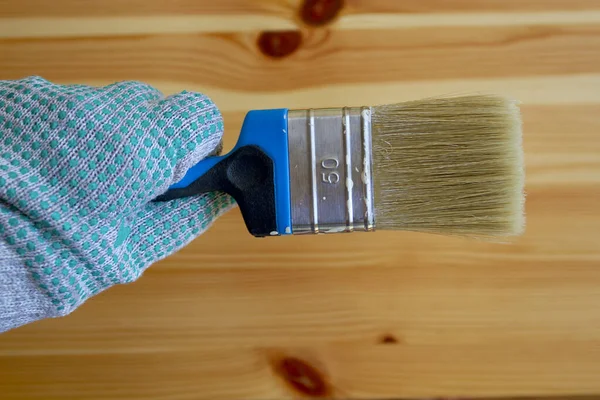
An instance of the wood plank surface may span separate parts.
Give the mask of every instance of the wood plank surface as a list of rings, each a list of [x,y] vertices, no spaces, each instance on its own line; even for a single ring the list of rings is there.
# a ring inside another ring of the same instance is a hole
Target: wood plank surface
[[[256,240],[246,232],[238,210],[232,210],[187,248],[150,268],[138,282],[105,291],[66,318],[40,322],[0,335],[0,399],[291,399],[300,397],[358,399],[425,397],[471,397],[600,395],[600,15],[600,2],[593,0],[465,0],[443,1],[347,0],[339,18],[327,27],[309,28],[298,19],[299,0],[144,0],[55,0],[0,0],[0,80],[36,74],[57,82],[102,85],[125,79],[145,80],[168,94],[184,89],[204,92],[216,101],[226,120],[226,147],[232,147],[247,109],[274,107],[316,107],[383,103],[442,94],[484,91],[509,94],[522,100],[527,168],[527,233],[512,244],[493,244],[421,234],[391,232]],[[298,51],[277,60],[263,55],[255,44],[260,32],[269,29],[299,29],[304,39]]]
[[[62,0],[57,4],[42,0],[0,0],[0,17],[26,17],[39,16],[43,17],[70,16],[124,16],[190,14],[232,15],[259,14],[279,14],[287,16],[295,14],[304,0],[221,0],[217,1],[179,0],[172,1],[156,0]],[[600,4],[595,0],[432,0],[428,1],[414,0],[395,1],[391,0],[345,0],[346,6],[342,14],[371,13],[406,13],[487,12],[506,11],[512,13],[534,11],[587,11],[600,8]]]
[[[256,34],[187,35],[176,34],[172,35],[71,39],[26,39],[0,42],[0,69],[6,77],[17,78],[24,75],[41,74],[51,80],[85,81],[91,77],[107,82],[123,79],[154,81],[170,80],[175,76],[182,80],[233,91],[276,92],[326,85],[366,84],[386,82],[416,82],[426,80],[449,80],[521,77],[545,75],[568,75],[600,73],[597,52],[600,48],[600,26],[455,28],[444,29],[432,28],[415,29],[411,31],[386,30],[317,32],[307,35],[301,51],[278,64],[260,53],[256,45]]]

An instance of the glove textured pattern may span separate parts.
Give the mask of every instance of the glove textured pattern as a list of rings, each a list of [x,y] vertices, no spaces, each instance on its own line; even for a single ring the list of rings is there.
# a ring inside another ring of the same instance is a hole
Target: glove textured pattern
[[[90,297],[113,285],[133,281],[151,264],[175,252],[205,230],[212,221],[233,204],[227,195],[216,193],[162,203],[150,201],[182,178],[188,168],[215,151],[221,140],[223,128],[221,116],[214,104],[202,94],[184,92],[167,98],[150,86],[137,82],[122,82],[101,88],[79,85],[59,86],[36,76],[17,81],[0,81],[0,332],[38,319],[68,314]]]

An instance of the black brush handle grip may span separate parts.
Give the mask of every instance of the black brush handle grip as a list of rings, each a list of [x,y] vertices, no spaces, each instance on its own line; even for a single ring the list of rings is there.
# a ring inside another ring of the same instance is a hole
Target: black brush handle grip
[[[214,191],[222,191],[232,196],[238,204],[248,230],[253,235],[259,237],[268,236],[277,231],[274,178],[274,164],[272,159],[256,146],[248,145],[235,150],[187,187],[172,189],[157,197],[154,201],[167,201],[179,198],[183,198]]]

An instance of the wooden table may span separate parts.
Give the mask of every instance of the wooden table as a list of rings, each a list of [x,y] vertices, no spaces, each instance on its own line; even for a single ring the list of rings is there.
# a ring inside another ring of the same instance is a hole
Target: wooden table
[[[338,19],[321,27],[306,26],[298,16],[299,0],[0,0],[0,80],[36,74],[57,82],[102,85],[119,80],[144,80],[169,94],[185,89],[208,93],[223,111],[227,132],[226,148],[234,143],[245,111],[252,108],[341,106],[392,102],[447,93],[496,92],[512,95],[523,101],[527,179],[527,233],[513,245],[497,245],[421,234],[380,232],[369,234],[259,239],[248,236],[238,211],[232,211],[186,249],[149,269],[137,283],[112,289],[96,297],[67,318],[39,322],[0,336],[0,399],[231,399],[266,400],[308,396],[356,399],[455,396],[481,397],[495,396],[600,394],[600,0],[347,0]],[[261,31],[300,30],[302,43],[293,32],[268,41],[280,58],[267,57],[256,45]]]

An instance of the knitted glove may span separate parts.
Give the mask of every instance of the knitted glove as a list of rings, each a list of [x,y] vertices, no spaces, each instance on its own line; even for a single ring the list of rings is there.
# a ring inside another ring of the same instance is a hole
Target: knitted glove
[[[71,312],[90,297],[113,285],[134,281],[151,264],[177,251],[206,229],[212,221],[233,204],[227,195],[216,193],[162,203],[150,202],[183,176],[188,168],[219,148],[222,134],[222,119],[215,105],[204,95],[186,92],[165,98],[155,89],[139,82],[123,82],[100,88],[79,85],[57,86],[37,77],[16,81],[0,81],[0,332],[41,318],[62,316]]]

